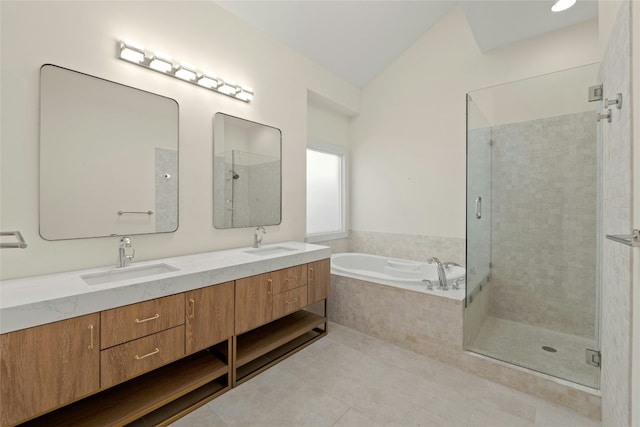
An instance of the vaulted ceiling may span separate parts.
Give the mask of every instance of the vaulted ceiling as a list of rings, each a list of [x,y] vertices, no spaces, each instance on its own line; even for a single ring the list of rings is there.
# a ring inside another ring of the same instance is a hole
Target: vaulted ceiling
[[[215,3],[314,61],[328,68],[359,87],[363,87],[383,70],[423,34],[454,7],[459,6],[463,9],[479,48],[485,52],[598,17],[598,6],[596,0],[578,0],[575,6],[565,12],[553,13],[550,9],[554,2],[550,0],[472,1],[343,1],[325,1],[307,0],[285,1],[235,1],[220,0]]]

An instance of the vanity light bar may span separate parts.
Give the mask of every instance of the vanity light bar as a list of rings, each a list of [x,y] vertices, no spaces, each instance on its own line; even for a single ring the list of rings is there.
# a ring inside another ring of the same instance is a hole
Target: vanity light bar
[[[230,80],[214,77],[211,73],[199,71],[195,67],[185,64],[181,64],[162,54],[149,51],[140,46],[130,42],[118,41],[118,58],[126,61],[179,79],[248,103],[252,101],[254,94],[253,89],[249,87],[239,85]]]

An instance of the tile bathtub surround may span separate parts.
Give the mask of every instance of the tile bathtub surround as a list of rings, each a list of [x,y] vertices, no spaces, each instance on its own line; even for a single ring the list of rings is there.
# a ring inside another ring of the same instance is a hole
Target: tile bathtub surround
[[[588,338],[595,337],[596,299],[597,150],[597,124],[595,111],[578,113],[492,127],[491,256],[491,301],[490,312],[493,316]]]
[[[174,423],[173,427],[289,426],[304,427],[308,426],[321,427],[435,426],[502,427],[526,426],[551,427],[598,427],[600,423],[563,407],[494,383],[445,364],[339,325],[329,324],[329,335],[258,376],[225,394]]]
[[[568,382],[532,372],[489,358],[463,351],[463,302],[435,296],[413,292],[339,276],[332,275],[329,303],[329,320],[456,367],[523,392],[563,405],[595,419],[600,419],[600,396],[584,387],[577,387]]]
[[[466,301],[470,301],[464,311],[464,348],[469,348],[469,345],[473,343],[485,324],[484,323],[488,316],[490,291],[485,284],[482,289],[474,295],[471,300],[468,296]],[[467,296],[469,291],[469,287],[467,284]]]
[[[443,261],[452,261],[464,266],[465,260],[465,239],[431,236],[409,235],[403,234],[350,230],[348,241],[348,252],[354,252],[365,253],[417,261],[425,261],[434,256]]]
[[[430,347],[446,347],[462,351],[463,301],[367,282],[353,278],[331,275],[331,289],[328,305],[328,317],[333,321],[398,345],[402,345],[414,350]]]

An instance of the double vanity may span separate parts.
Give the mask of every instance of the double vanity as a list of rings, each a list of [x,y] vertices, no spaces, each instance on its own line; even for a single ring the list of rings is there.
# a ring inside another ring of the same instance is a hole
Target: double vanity
[[[0,307],[0,385],[1,389],[0,422],[3,427],[25,422],[29,425],[165,425],[275,364],[327,333],[326,303],[330,278],[330,248],[297,242],[286,242],[257,248],[241,248],[137,263],[127,267],[95,269],[2,281]]]

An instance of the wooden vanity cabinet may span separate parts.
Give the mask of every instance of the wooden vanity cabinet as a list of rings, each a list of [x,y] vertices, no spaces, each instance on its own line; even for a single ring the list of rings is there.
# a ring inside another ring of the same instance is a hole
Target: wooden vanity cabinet
[[[235,330],[234,342],[233,387],[255,376],[325,335],[327,330],[326,306],[323,314],[318,314],[304,309],[312,303],[326,299],[329,277],[329,259],[315,263],[303,264],[236,281]],[[313,291],[309,289],[312,281],[315,285]],[[309,301],[312,296],[316,301]]]
[[[318,302],[327,299],[329,295],[330,279],[330,258],[318,261],[307,264],[308,268],[308,304],[310,305]]]
[[[329,259],[305,264],[116,308],[89,315],[0,335],[0,380],[2,400],[0,404],[0,427],[11,426],[26,421],[25,426],[67,427],[79,425],[132,426],[166,425],[307,346],[327,333],[326,304],[324,315],[305,310],[310,304],[326,299],[329,283]]]
[[[301,308],[307,305],[308,292],[307,287],[307,264],[299,265],[242,279],[236,280],[235,319],[235,335],[240,334],[263,325]]]
[[[97,313],[0,335],[0,387],[2,395],[0,425],[11,425],[96,392],[100,387],[100,353],[99,349],[100,315]]]
[[[186,336],[186,353],[190,354],[216,344],[227,339],[233,335],[234,331],[234,282],[226,282],[226,283],[186,292],[185,310],[186,320],[185,324]]]

